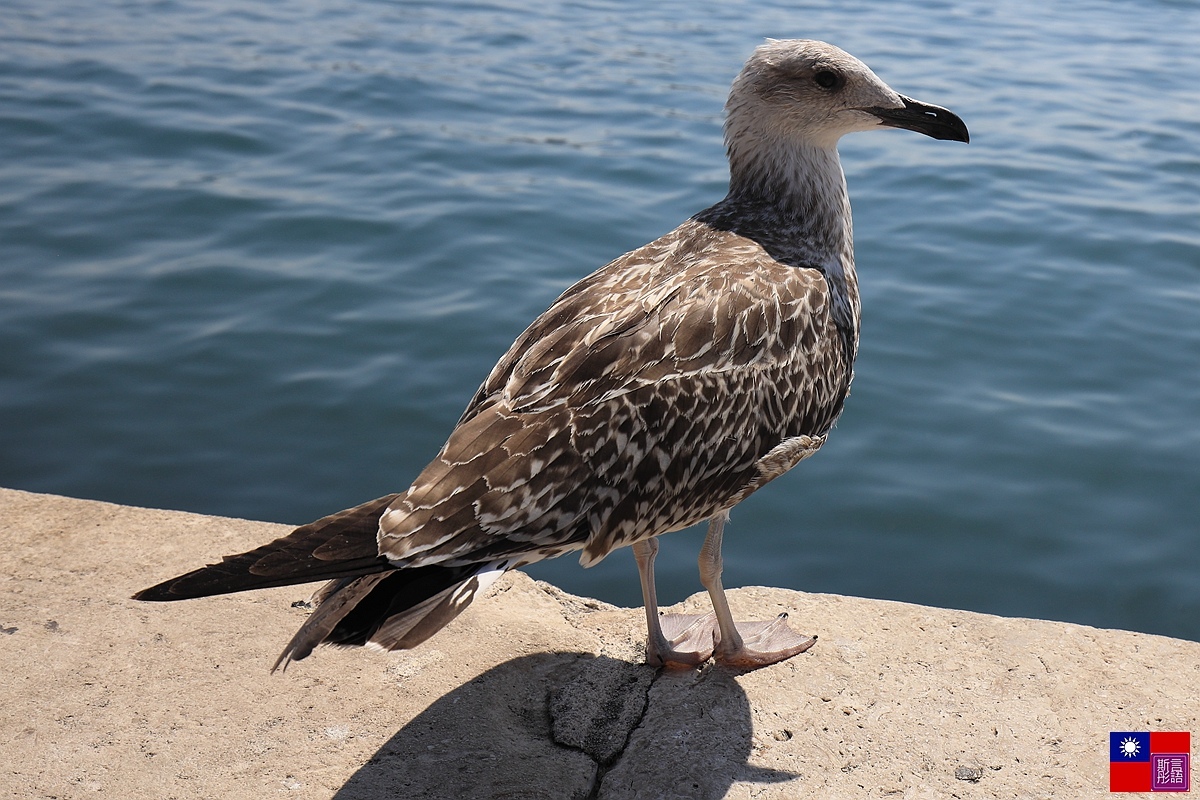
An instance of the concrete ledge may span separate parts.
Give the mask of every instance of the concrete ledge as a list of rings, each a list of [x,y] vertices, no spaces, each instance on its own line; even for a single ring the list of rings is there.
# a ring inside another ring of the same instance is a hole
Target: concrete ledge
[[[1110,730],[1200,730],[1200,644],[1149,635],[836,596],[750,587],[730,592],[735,611],[789,612],[798,628],[821,635],[814,649],[781,665],[742,675],[711,667],[684,674],[659,674],[640,664],[643,623],[640,610],[611,607],[514,574],[424,647],[399,655],[325,649],[279,676],[267,669],[305,614],[306,586],[172,604],[141,604],[126,598],[138,588],[284,533],[283,526],[0,490],[4,545],[0,565],[0,795],[55,798],[745,798],[1074,798],[1107,796],[1107,735]],[[681,605],[704,607],[696,596]]]

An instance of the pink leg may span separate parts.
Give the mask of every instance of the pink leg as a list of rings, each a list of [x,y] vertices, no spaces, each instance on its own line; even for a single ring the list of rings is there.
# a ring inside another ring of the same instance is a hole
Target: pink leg
[[[721,550],[724,524],[728,518],[728,513],[724,512],[711,519],[709,531],[699,557],[700,580],[710,594],[718,627],[714,658],[720,663],[737,668],[751,669],[779,662],[805,651],[815,643],[817,637],[808,637],[795,633],[786,624],[787,614],[781,614],[771,621],[734,623],[721,581],[723,562]]]
[[[713,653],[716,618],[713,613],[702,615],[659,615],[654,580],[653,567],[658,548],[657,540],[652,538],[636,543],[632,546],[640,577],[647,620],[648,635],[646,649],[646,660],[649,665],[657,667],[680,668],[691,668],[707,661]]]

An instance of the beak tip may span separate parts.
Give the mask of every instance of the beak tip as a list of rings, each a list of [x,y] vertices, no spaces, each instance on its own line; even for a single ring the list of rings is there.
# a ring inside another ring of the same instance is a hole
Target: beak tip
[[[874,115],[886,126],[912,130],[935,139],[969,143],[970,137],[966,124],[962,119],[948,109],[920,102],[907,97],[901,96],[904,106],[898,109],[871,108],[866,110]]]

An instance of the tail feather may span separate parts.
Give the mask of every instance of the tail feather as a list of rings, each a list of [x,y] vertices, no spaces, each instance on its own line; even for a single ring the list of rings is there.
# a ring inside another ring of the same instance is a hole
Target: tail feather
[[[377,536],[380,516],[398,495],[392,494],[301,526],[289,535],[247,553],[226,557],[221,561],[168,580],[135,594],[134,599],[149,601],[170,601],[325,580],[368,575],[392,569],[390,563],[378,554]]]
[[[375,574],[356,578],[347,578],[330,582],[317,593],[313,599],[317,606],[289,642],[272,667],[273,673],[282,666],[284,670],[292,660],[301,660],[309,655],[317,645],[328,640],[332,633],[347,615],[354,611],[357,605],[365,600],[380,583],[394,576],[395,572]]]
[[[469,603],[510,567],[509,561],[486,564],[472,564],[455,567],[431,566],[393,570],[387,573],[333,581],[315,596],[318,606],[293,637],[272,667],[273,671],[306,657],[321,643],[345,646],[371,646],[388,651],[412,648],[424,642],[461,613]]]
[[[456,617],[479,595],[500,577],[511,565],[510,560],[491,564],[475,565],[469,573],[450,586],[407,609],[397,613],[395,602],[390,607],[389,614],[371,635],[367,644],[386,650],[409,649],[422,643],[435,634]]]
[[[271,671],[307,657],[317,645],[371,646],[386,650],[407,649],[424,642],[458,615],[481,592],[513,564],[512,560],[496,560],[449,566],[398,567],[378,554],[377,534],[381,515],[399,495],[389,495],[302,526],[287,536],[246,553],[225,557],[222,561],[163,582],[133,596],[140,601],[169,601],[324,580],[330,581],[313,596],[317,606],[282,652]]]

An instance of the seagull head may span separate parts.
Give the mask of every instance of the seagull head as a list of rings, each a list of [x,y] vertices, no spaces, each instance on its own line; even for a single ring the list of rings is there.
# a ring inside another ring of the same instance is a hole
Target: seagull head
[[[912,130],[934,138],[968,142],[969,134],[964,121],[947,109],[913,100],[894,91],[857,58],[832,45],[812,40],[769,40],[755,50],[734,82],[727,105],[726,139],[732,151],[736,146],[771,147],[784,142],[798,142],[821,148],[835,148],[840,137],[848,133],[888,127]]]

